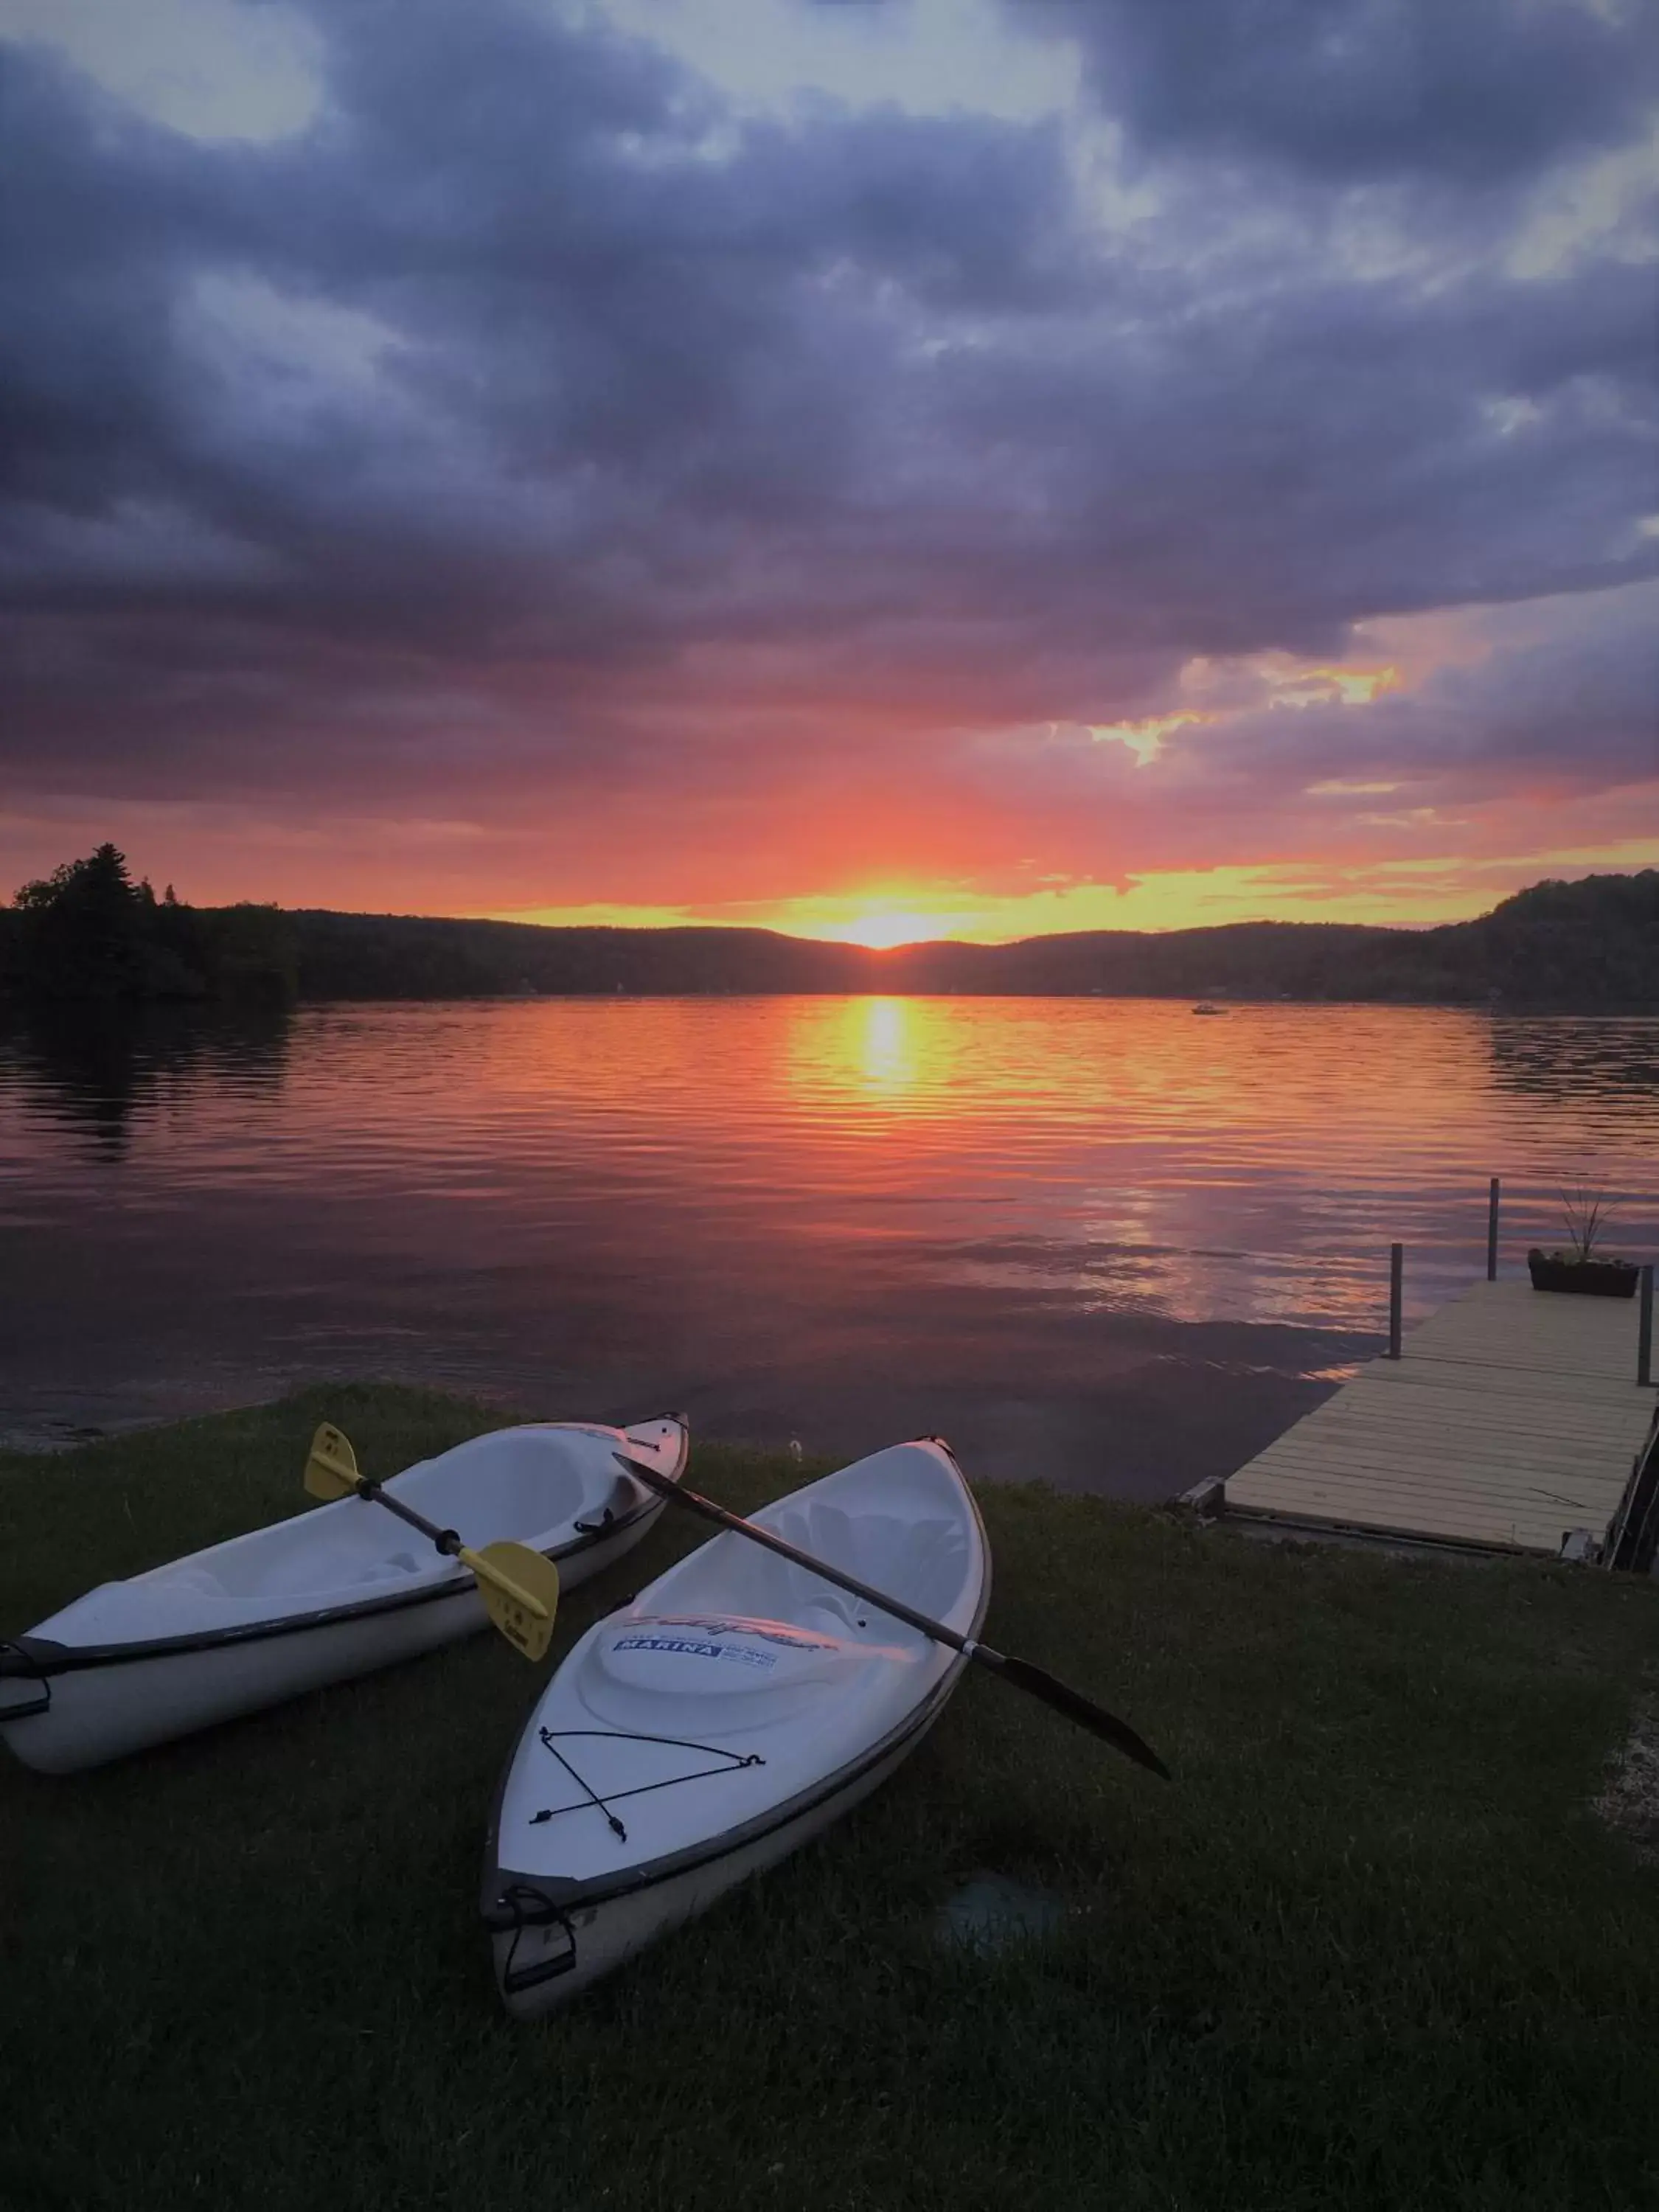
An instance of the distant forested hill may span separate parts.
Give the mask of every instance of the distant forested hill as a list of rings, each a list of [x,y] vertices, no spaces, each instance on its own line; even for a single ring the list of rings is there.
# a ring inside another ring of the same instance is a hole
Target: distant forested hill
[[[1260,922],[1164,933],[1097,932],[1036,938],[1000,947],[946,942],[878,952],[750,929],[556,929],[515,924],[302,912],[295,914],[301,997],[465,996],[524,991],[665,993],[915,992],[1255,997],[1659,1008],[1659,870],[1533,886],[1475,921],[1421,931],[1336,924]]]
[[[547,928],[525,924],[254,908],[190,909],[127,884],[117,894],[94,867],[109,848],[23,894],[23,903],[0,911],[0,986],[29,996],[192,996],[267,987],[311,999],[440,998],[542,994],[963,993],[1363,1000],[1554,1007],[1574,1011],[1659,1008],[1659,870],[1536,884],[1473,921],[1422,931],[1315,923],[1257,922],[1163,933],[1098,932],[1036,938],[1000,947],[945,942],[878,952],[756,930]]]
[[[532,991],[543,993],[758,994],[857,991],[872,988],[859,949],[801,940],[761,930],[710,928],[550,928],[526,924],[300,910],[291,915],[298,935],[301,996],[307,998],[463,997]]]

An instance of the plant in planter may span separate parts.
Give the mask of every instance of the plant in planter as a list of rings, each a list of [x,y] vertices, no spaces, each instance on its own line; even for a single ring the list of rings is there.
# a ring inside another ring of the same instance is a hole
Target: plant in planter
[[[1534,1247],[1528,1252],[1528,1264],[1533,1286],[1537,1290],[1626,1297],[1633,1295],[1640,1272],[1634,1262],[1605,1254],[1600,1244],[1610,1210],[1602,1193],[1583,1187],[1561,1194],[1570,1247],[1548,1252]]]

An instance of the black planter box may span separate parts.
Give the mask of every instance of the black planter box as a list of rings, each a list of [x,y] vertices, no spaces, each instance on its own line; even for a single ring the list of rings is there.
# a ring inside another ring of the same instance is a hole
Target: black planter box
[[[1635,1293],[1639,1271],[1635,1263],[1623,1261],[1577,1261],[1560,1258],[1535,1249],[1528,1251],[1528,1264],[1534,1289],[1628,1298]]]

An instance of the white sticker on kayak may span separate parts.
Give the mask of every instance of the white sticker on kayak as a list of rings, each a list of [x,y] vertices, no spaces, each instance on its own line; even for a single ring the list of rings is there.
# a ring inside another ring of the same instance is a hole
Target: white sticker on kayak
[[[770,1670],[776,1663],[776,1654],[749,1650],[740,1646],[715,1644],[684,1637],[633,1635],[619,1638],[611,1648],[613,1651],[652,1650],[732,1661],[753,1668]]]

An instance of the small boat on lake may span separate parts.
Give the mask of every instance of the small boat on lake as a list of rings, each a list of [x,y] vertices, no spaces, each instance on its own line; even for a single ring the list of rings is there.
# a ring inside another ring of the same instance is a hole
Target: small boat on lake
[[[485,1627],[488,1617],[471,1571],[419,1541],[400,1521],[360,1498],[346,1498],[244,1534],[127,1580],[103,1584],[0,1648],[0,1733],[24,1763],[50,1773],[76,1771],[419,1654]],[[621,1430],[590,1424],[541,1424],[497,1430],[408,1468],[383,1485],[386,1493],[433,1520],[454,1522],[470,1546],[516,1540],[554,1561],[567,1589],[588,1579],[639,1543],[665,1502],[617,1465],[620,1450],[678,1480],[689,1451],[688,1425],[677,1415]]]
[[[1209,1001],[1204,1001],[1194,1005],[1190,1010],[1194,1014],[1203,1016],[1219,1016],[1224,1014],[1225,1009]]]
[[[890,1777],[939,1717],[969,1661],[961,1654],[737,1533],[720,1534],[586,1633],[564,1660],[532,1715],[501,1784],[489,1837],[482,1899],[502,2001],[515,2017],[534,2017],[562,2004],[634,1954],[817,1835]],[[975,1502],[947,1447],[933,1439],[894,1446],[810,1485],[757,1513],[751,1522],[971,1638],[976,1635],[989,1595],[989,1551]]]

